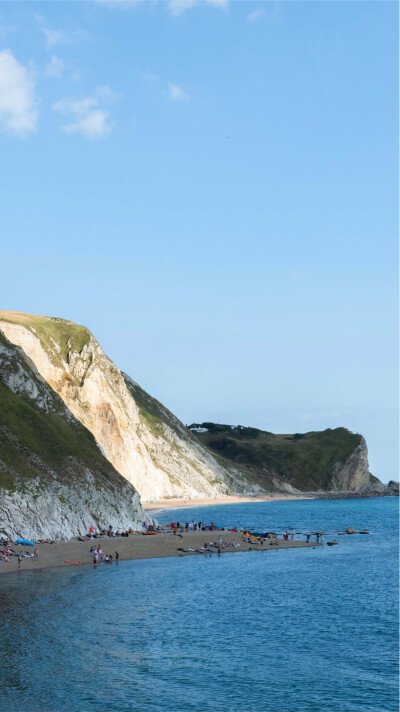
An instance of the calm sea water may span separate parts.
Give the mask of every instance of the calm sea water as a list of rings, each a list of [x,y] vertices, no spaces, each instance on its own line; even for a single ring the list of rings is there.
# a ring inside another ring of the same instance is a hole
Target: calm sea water
[[[393,712],[397,710],[398,536],[398,499],[381,499],[256,503],[162,513],[159,520],[212,520],[226,526],[236,524],[259,530],[338,531],[346,526],[369,527],[370,535],[338,536],[339,546],[303,550],[238,553],[215,556],[121,562],[110,567],[20,572],[0,577],[1,632],[0,639],[0,708],[2,712],[254,712]]]

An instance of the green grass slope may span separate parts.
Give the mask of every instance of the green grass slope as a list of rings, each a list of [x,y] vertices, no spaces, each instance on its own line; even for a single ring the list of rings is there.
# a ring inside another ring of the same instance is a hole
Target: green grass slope
[[[46,384],[24,358],[21,349],[12,345],[0,332],[0,487],[12,492],[38,477],[45,480],[49,472],[61,483],[66,485],[77,484],[80,478],[86,479],[85,468],[95,475],[98,485],[111,489],[127,485],[125,481],[101,453],[92,434],[68,412],[64,404],[57,394]],[[16,393],[7,385],[10,381],[19,384]],[[30,396],[31,391],[24,389],[27,382],[35,391],[36,397]]]
[[[228,467],[233,465],[251,480],[257,480],[262,487],[271,488],[271,477],[277,476],[301,491],[314,491],[328,488],[331,480],[335,463],[344,463],[361,441],[361,435],[352,433],[344,428],[328,429],[324,431],[290,435],[286,434],[276,435],[256,428],[215,424],[206,422],[201,424],[192,424],[189,428],[198,438],[201,443],[207,447]],[[196,432],[195,428],[205,429],[205,432]]]
[[[69,352],[74,351],[80,352],[85,345],[89,342],[90,336],[90,332],[86,327],[78,325],[73,322],[59,318],[33,315],[12,311],[0,310],[0,321],[11,324],[20,325],[25,327],[37,336],[42,346],[56,365],[61,365],[61,361],[66,361]]]

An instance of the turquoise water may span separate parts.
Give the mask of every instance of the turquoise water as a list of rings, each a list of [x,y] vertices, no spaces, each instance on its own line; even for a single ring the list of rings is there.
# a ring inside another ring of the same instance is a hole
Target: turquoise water
[[[369,527],[371,535],[338,537],[339,546],[300,550],[258,552],[126,562],[108,567],[21,572],[0,577],[0,600],[2,619],[0,642],[0,710],[28,712],[393,712],[397,710],[398,530],[398,499],[381,499],[256,503],[162,513],[159,520],[213,520],[227,526],[235,523],[257,529],[325,530],[335,532],[346,526]]]

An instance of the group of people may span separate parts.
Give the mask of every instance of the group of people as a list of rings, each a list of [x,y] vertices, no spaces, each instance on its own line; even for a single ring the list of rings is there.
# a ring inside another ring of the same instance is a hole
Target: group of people
[[[170,524],[170,528],[173,533],[195,531],[216,531],[220,530],[224,531],[224,527],[218,527],[213,521],[208,525],[200,521],[197,524],[194,520],[191,523],[187,522],[184,525],[179,522],[173,522]],[[236,527],[229,530],[230,531],[237,531]]]
[[[119,537],[127,537],[135,531],[131,528],[128,530],[121,532],[118,530],[114,531],[112,526],[110,524],[109,527],[106,529],[97,530],[97,527],[91,526],[88,533],[84,536],[80,535],[76,538],[80,541],[83,541],[100,538],[106,536],[110,538]]]
[[[292,532],[289,536],[289,534],[286,530],[283,534],[283,539],[287,541],[290,539],[290,540],[294,540],[294,532]]]
[[[323,542],[323,534],[321,533],[316,533],[315,532],[316,542]],[[310,543],[311,534],[307,534],[306,537],[306,543]]]
[[[113,556],[110,554],[105,554],[100,546],[95,547],[91,547],[90,551],[93,555],[93,563],[95,566],[101,561],[108,563],[113,563]],[[115,561],[118,562],[119,558],[119,552],[115,550]]]
[[[32,558],[39,559],[39,551],[37,547],[35,548],[33,553],[26,550],[24,551],[15,551],[15,545],[12,540],[2,538],[0,544],[4,547],[0,552],[0,560],[2,561],[9,562],[13,559],[9,557],[17,557],[18,568],[20,568],[22,563],[22,558]]]

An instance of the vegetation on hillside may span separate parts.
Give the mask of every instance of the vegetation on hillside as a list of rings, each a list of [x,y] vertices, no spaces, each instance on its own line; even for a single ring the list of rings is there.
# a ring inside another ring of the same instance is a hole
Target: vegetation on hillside
[[[50,475],[65,484],[76,484],[80,477],[85,476],[85,467],[92,472],[103,486],[111,487],[124,485],[125,481],[101,453],[93,436],[85,427],[71,416],[67,417],[66,409],[58,395],[45,385],[24,359],[19,348],[14,346],[1,335],[0,344],[6,345],[8,353],[13,353],[12,363],[3,353],[0,371],[0,487],[13,491],[22,484],[39,477],[44,483]],[[24,379],[27,375],[40,393],[45,388],[49,394],[46,403],[51,402],[51,408],[39,406],[38,400],[23,393],[14,393],[2,380],[7,370],[15,374],[19,366],[24,374]]]
[[[5,311],[0,311],[0,320],[7,323],[20,325],[25,327],[37,336],[42,346],[53,362],[57,365],[61,365],[62,361],[66,362],[69,351],[75,351],[80,352],[85,345],[89,342],[90,336],[90,331],[85,327],[60,318],[37,316],[17,312]]]
[[[276,435],[269,432],[250,427],[223,425],[206,422],[201,424],[193,424],[188,427],[198,438],[200,442],[225,461],[227,467],[234,465],[254,479],[255,475],[261,485],[267,485],[271,476],[276,476],[283,479],[301,491],[312,491],[328,488],[333,474],[333,466],[339,462],[343,464],[359,444],[362,436],[350,432],[345,428],[327,429],[326,431]],[[205,432],[195,432],[200,430]]]

